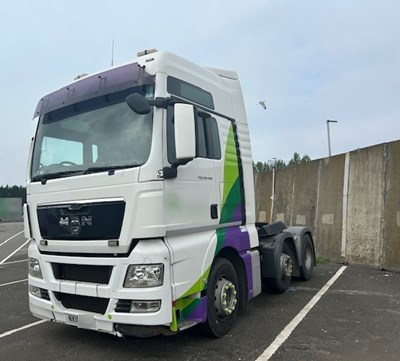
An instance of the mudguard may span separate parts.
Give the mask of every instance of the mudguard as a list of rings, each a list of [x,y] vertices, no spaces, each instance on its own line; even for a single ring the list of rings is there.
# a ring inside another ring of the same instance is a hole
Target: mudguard
[[[261,272],[262,278],[274,278],[279,276],[280,272],[280,257],[284,241],[287,242],[291,250],[294,263],[293,268],[293,276],[299,277],[301,275],[300,270],[303,265],[303,261],[302,256],[305,242],[304,238],[307,234],[311,240],[313,252],[313,266],[316,266],[315,248],[312,236],[312,232],[310,228],[305,226],[295,226],[287,227],[281,222],[279,222],[262,227],[260,227],[258,231],[259,236],[261,260]]]
[[[293,242],[293,235],[285,230],[285,231],[271,236],[263,237],[260,240],[261,267],[261,274],[262,278],[273,278],[277,277],[280,273],[280,257],[284,241]]]
[[[317,266],[316,265],[315,247],[312,235],[312,231],[309,227],[305,226],[290,226],[285,229],[286,232],[290,232],[293,235],[294,243],[296,250],[296,254],[297,258],[298,266],[301,267],[303,266],[303,262],[302,258],[304,243],[304,237],[307,233],[309,235],[311,240],[313,251],[313,266]]]

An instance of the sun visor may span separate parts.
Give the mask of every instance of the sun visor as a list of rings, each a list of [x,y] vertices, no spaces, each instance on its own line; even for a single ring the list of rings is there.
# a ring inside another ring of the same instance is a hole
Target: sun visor
[[[137,63],[133,63],[123,66],[114,68],[92,75],[84,77],[69,85],[47,95],[40,100],[37,106],[33,118],[37,117],[56,109],[106,94],[117,92],[125,89],[143,85],[149,85],[154,83],[154,77],[145,71],[144,67],[142,67]]]

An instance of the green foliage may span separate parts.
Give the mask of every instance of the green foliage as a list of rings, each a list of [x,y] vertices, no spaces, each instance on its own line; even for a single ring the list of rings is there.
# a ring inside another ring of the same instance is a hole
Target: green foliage
[[[253,163],[253,169],[255,173],[266,172],[270,171],[274,169],[280,169],[284,168],[288,166],[291,166],[311,161],[311,158],[307,155],[300,156],[300,154],[296,152],[295,152],[291,160],[287,163],[283,160],[279,159],[274,159],[273,161],[263,162],[258,161],[257,163]]]
[[[290,166],[302,163],[311,161],[310,157],[307,155],[303,155],[303,157],[299,156],[301,155],[295,152],[292,159],[289,161],[288,166]]]
[[[318,257],[317,258],[317,265],[330,263],[331,262],[329,258],[321,256],[320,256]]]
[[[21,198],[23,203],[27,202],[26,201],[26,188],[21,186],[11,186],[5,185],[7,186],[0,186],[0,198]]]

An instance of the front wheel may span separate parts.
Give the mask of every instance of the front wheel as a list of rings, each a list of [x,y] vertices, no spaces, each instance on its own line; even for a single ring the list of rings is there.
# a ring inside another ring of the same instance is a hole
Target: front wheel
[[[216,337],[221,337],[227,334],[232,329],[233,325],[237,318],[239,307],[239,284],[236,272],[231,262],[223,258],[217,258],[214,262],[209,277],[207,289],[207,321],[205,325],[206,332]]]

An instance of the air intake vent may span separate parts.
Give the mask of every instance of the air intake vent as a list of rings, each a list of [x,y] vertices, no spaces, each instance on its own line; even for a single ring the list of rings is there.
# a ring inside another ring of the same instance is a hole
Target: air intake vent
[[[50,297],[48,291],[45,289],[40,288],[40,294],[42,299],[49,300],[50,302]]]
[[[72,264],[66,264],[52,263],[53,273],[55,278],[59,280],[67,280],[74,281],[95,283],[100,284],[108,284],[109,282],[113,267],[111,266],[80,265]]]
[[[127,300],[121,299],[117,302],[115,309],[115,312],[125,313],[129,313],[131,308],[131,300]]]
[[[56,297],[62,304],[65,308],[70,309],[81,310],[100,314],[104,315],[108,307],[109,299],[85,296],[70,294],[55,292]]]

